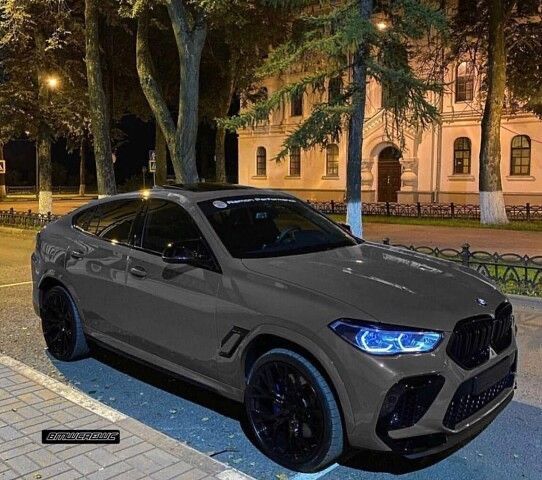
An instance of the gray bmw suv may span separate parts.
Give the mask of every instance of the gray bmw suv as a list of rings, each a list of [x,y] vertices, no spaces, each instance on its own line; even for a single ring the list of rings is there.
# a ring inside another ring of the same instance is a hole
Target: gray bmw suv
[[[95,201],[47,226],[38,236],[32,259],[34,307],[42,320],[44,337],[51,355],[66,362],[87,356],[90,340],[164,369],[245,404],[248,423],[258,447],[273,460],[291,469],[307,472],[321,470],[351,448],[393,452],[412,458],[443,452],[469,440],[487,426],[513,397],[517,359],[514,319],[509,301],[484,277],[460,265],[405,250],[363,241],[295,197],[273,191],[209,184],[164,187]]]

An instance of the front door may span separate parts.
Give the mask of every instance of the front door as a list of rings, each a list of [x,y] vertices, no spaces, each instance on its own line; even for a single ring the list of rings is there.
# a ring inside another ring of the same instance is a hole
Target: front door
[[[399,161],[401,154],[399,150],[394,147],[386,147],[380,154],[378,160],[378,202],[397,202],[398,197],[397,193],[401,188],[401,165]]]
[[[121,340],[172,363],[212,378],[217,379],[216,357],[218,350],[215,320],[216,296],[221,274],[212,268],[202,268],[189,265],[168,264],[163,261],[162,254],[168,244],[189,242],[202,236],[191,216],[179,205],[168,200],[152,199],[149,201],[140,244],[135,246],[129,257],[126,294],[124,298],[125,321],[128,337]]]

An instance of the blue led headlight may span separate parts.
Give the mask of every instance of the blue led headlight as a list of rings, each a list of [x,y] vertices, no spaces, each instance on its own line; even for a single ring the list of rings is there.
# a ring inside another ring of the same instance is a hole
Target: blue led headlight
[[[392,355],[414,353],[425,353],[433,351],[438,346],[442,339],[442,334],[438,332],[426,331],[413,328],[405,328],[396,326],[364,323],[360,321],[342,320],[337,320],[330,325],[330,328],[342,338],[361,350],[372,355]]]

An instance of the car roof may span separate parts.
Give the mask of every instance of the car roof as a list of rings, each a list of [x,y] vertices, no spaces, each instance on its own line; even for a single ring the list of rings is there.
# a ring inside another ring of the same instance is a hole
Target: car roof
[[[136,191],[116,195],[92,201],[71,213],[77,213],[92,206],[108,202],[113,200],[130,199],[137,198],[143,196],[158,197],[162,198],[174,196],[181,197],[186,201],[196,203],[204,201],[229,197],[259,195],[280,196],[293,197],[285,192],[238,185],[215,183],[198,183],[194,184],[175,184],[160,186],[155,186],[152,190]]]
[[[197,202],[235,196],[268,195],[279,196],[277,195],[287,196],[291,196],[283,192],[263,189],[247,186],[218,183],[207,183],[184,184],[174,184],[162,186],[157,186],[153,188],[152,192],[175,193],[181,195],[187,199],[196,202]]]

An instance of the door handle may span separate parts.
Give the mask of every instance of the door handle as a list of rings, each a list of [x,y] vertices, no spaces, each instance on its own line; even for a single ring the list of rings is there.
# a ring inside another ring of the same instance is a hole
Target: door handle
[[[80,251],[74,250],[70,252],[72,258],[77,259],[81,259],[84,257],[84,253]]]
[[[144,268],[140,267],[134,267],[130,268],[130,273],[134,276],[138,278],[144,278],[147,276],[147,272]]]

